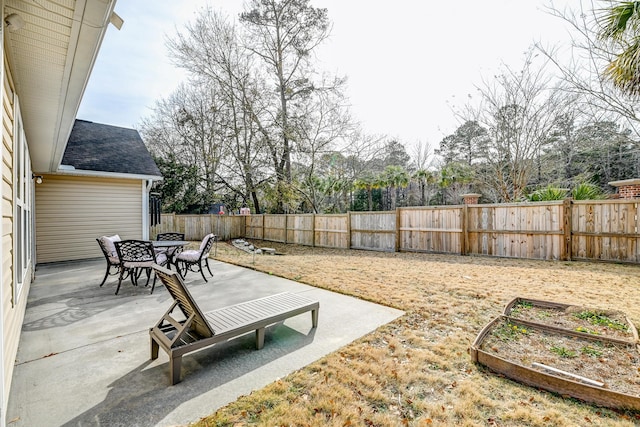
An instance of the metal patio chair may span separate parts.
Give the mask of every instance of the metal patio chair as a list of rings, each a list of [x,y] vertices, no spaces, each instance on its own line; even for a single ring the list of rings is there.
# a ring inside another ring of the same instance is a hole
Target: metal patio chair
[[[148,286],[153,265],[156,264],[163,266],[167,264],[168,260],[167,255],[162,253],[156,254],[153,245],[150,241],[136,240],[125,240],[114,243],[121,263],[120,273],[118,285],[115,294],[118,294],[122,281],[128,274],[131,278],[132,284],[138,286],[138,279],[144,271],[148,277],[145,286]],[[155,274],[150,294],[154,291],[156,279]]]
[[[107,264],[106,271],[103,280],[100,285],[101,288],[106,281],[109,275],[118,275],[120,272],[121,263],[116,250],[114,242],[116,241],[120,241],[120,237],[117,235],[112,236],[102,236],[96,239],[106,260]]]
[[[198,250],[185,250],[175,256],[174,263],[181,277],[184,278],[188,271],[200,272],[206,283],[207,280],[204,274],[203,263],[206,267],[210,275],[213,276],[208,263],[209,253],[217,237],[211,233],[204,237]]]
[[[164,233],[158,233],[156,237],[157,241],[185,241],[185,234],[177,232],[166,232]],[[184,247],[175,247],[171,248],[155,248],[156,254],[165,252],[169,260],[169,264],[173,263],[173,259],[174,259],[176,255],[183,251]]]
[[[156,240],[161,241],[167,240],[170,241],[184,241],[185,235],[184,233],[172,232],[168,232],[164,233],[160,233],[156,235]]]

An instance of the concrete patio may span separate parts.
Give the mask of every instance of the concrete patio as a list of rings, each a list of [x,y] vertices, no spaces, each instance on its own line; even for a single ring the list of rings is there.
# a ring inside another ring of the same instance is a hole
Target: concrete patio
[[[268,328],[263,350],[255,350],[255,339],[252,333],[184,357],[181,382],[174,386],[169,386],[168,357],[162,350],[157,360],[150,361],[149,329],[171,305],[172,299],[158,280],[154,294],[149,295],[149,288],[133,287],[129,281],[124,282],[118,296],[114,295],[117,280],[111,277],[102,288],[98,287],[104,273],[104,259],[39,266],[30,293],[11,388],[7,418],[8,426],[165,426],[186,425],[214,412],[219,408],[313,362],[402,315],[400,311],[247,269],[214,261],[210,263],[215,276],[206,284],[198,274],[188,273],[186,284],[201,309],[207,311],[244,301],[286,291],[303,294],[320,302],[318,329],[311,329],[311,314],[305,313]]]

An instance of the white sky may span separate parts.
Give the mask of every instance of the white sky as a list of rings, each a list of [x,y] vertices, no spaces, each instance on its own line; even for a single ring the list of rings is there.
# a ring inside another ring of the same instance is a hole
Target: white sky
[[[483,77],[491,76],[503,62],[517,69],[525,51],[533,42],[540,41],[547,45],[568,44],[569,37],[562,21],[544,12],[550,0],[462,0],[454,1],[397,0],[393,2],[377,0],[311,0],[314,6],[327,8],[333,27],[332,36],[318,52],[319,68],[348,78],[348,92],[354,117],[360,121],[366,133],[390,135],[409,145],[418,141],[427,142],[436,149],[443,137],[453,132],[459,124],[448,104],[462,106]],[[116,11],[124,20],[123,30],[108,29],[77,118],[126,127],[137,127],[142,117],[148,116],[155,101],[170,94],[185,75],[170,64],[164,44],[165,39],[184,23],[193,19],[197,11],[207,4],[236,17],[242,7],[241,0],[117,0]],[[555,5],[578,4],[567,0],[555,0]]]

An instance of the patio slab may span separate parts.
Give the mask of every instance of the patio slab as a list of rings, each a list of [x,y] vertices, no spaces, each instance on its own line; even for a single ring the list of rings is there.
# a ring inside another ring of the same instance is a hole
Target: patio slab
[[[305,313],[267,328],[264,349],[255,351],[255,339],[252,333],[183,357],[182,382],[169,386],[168,356],[162,350],[158,359],[150,360],[149,328],[158,321],[173,301],[158,280],[153,296],[149,294],[149,288],[131,286],[129,281],[124,282],[118,296],[114,295],[116,282],[112,277],[102,288],[98,287],[104,273],[105,260],[86,261],[39,266],[29,296],[9,399],[7,424],[13,426],[161,426],[186,425],[212,413],[223,406],[321,358],[402,315],[401,311],[221,262],[210,262],[215,277],[206,284],[199,275],[190,272],[185,283],[202,310],[206,311],[285,291],[302,294],[320,302],[318,329],[311,329],[311,314]]]

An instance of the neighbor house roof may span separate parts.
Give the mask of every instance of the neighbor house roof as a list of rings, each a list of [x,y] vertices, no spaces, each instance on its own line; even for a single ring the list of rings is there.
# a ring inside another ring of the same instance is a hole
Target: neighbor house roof
[[[76,120],[72,129],[62,161],[63,169],[71,165],[76,170],[150,176],[161,177],[161,173],[142,140],[137,130],[80,120]]]

